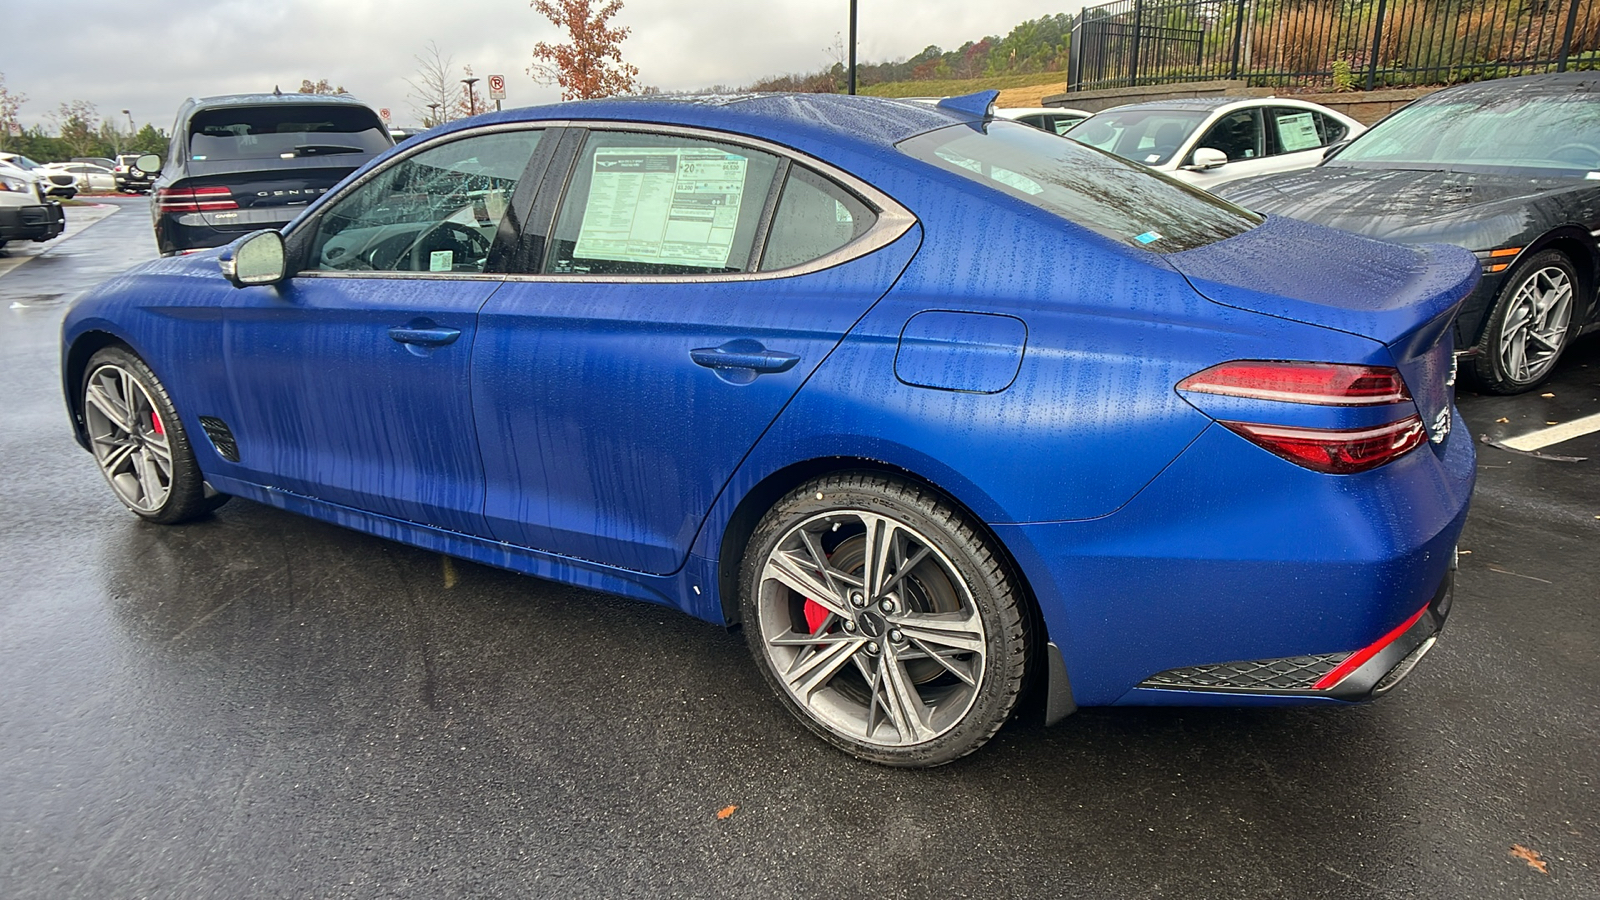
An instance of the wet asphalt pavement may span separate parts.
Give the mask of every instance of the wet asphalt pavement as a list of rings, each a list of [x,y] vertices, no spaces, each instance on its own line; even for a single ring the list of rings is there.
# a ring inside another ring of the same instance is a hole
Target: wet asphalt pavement
[[[140,201],[0,277],[0,453],[0,549],[0,898],[572,897],[1600,898],[1600,433],[1547,448],[1560,461],[1480,446],[1480,484],[1464,538],[1455,607],[1439,647],[1401,689],[1377,704],[1341,710],[1085,710],[1051,729],[1015,721],[979,754],[937,771],[896,771],[850,760],[815,741],[770,698],[739,637],[670,611],[459,562],[236,499],[207,521],[176,528],[146,525],[120,507],[68,430],[58,378],[58,326],[66,301],[155,249]],[[1600,334],[1575,345],[1544,397],[1461,397],[1472,434],[1502,438],[1600,411]]]

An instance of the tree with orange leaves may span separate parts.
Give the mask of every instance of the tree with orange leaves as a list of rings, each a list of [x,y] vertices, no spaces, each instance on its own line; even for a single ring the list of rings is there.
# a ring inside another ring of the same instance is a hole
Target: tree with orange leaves
[[[609,26],[608,21],[623,8],[623,0],[610,0],[598,9],[593,8],[595,0],[531,0],[531,6],[570,36],[570,43],[551,44],[541,40],[533,50],[534,64],[527,70],[539,83],[560,85],[563,100],[591,99],[629,93],[638,89],[636,78],[639,69],[622,61],[620,45],[630,32],[630,28]]]

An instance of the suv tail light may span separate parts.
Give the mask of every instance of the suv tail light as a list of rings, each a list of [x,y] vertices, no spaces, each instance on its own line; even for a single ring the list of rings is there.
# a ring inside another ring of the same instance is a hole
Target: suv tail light
[[[1335,407],[1383,406],[1408,402],[1413,399],[1398,370],[1389,367],[1320,363],[1248,360],[1223,363],[1186,378],[1178,384],[1178,390],[1250,399]],[[1413,411],[1409,416],[1383,425],[1344,429],[1326,429],[1246,421],[1219,420],[1225,427],[1288,461],[1326,474],[1353,474],[1386,465],[1426,442],[1427,434],[1419,415]]]
[[[229,188],[224,186],[211,186],[192,188],[164,188],[157,191],[155,199],[160,212],[172,213],[204,212],[239,208]]]

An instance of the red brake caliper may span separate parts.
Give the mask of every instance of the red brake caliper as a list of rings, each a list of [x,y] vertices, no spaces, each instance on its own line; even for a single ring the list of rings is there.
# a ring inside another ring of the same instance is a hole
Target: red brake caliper
[[[164,428],[158,413],[152,410],[151,415],[151,420],[152,428],[155,434],[164,436]]]
[[[807,625],[813,635],[819,633],[830,614],[827,608],[807,597],[804,603],[803,610]]]

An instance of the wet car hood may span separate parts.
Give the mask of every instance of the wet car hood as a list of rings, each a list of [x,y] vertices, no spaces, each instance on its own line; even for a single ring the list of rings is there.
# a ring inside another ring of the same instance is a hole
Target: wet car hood
[[[1216,194],[1258,212],[1285,216],[1355,232],[1370,237],[1407,242],[1438,241],[1457,243],[1455,231],[1473,230],[1469,224],[1502,214],[1521,220],[1521,210],[1535,198],[1568,191],[1600,188],[1600,182],[1564,177],[1480,173],[1442,170],[1379,169],[1339,166],[1323,166],[1296,173],[1239,181],[1219,187]]]

